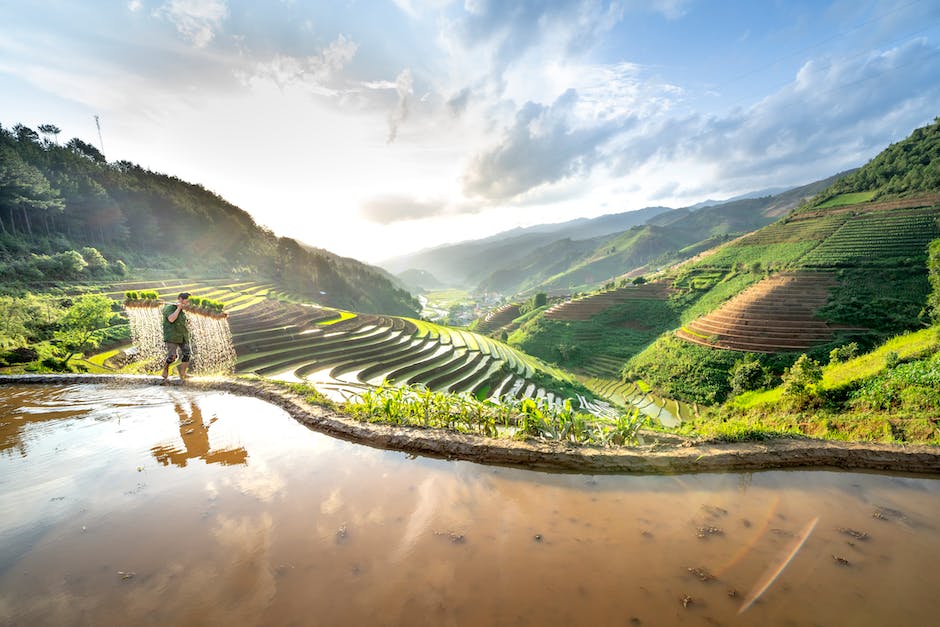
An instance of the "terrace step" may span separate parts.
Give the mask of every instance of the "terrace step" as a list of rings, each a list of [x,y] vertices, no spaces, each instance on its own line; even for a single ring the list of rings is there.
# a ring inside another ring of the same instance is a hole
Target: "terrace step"
[[[551,306],[544,314],[545,318],[554,320],[567,321],[587,321],[608,308],[633,300],[667,300],[675,290],[670,286],[664,283],[649,283],[641,285],[628,286],[605,292],[595,294],[574,300],[567,301]]]
[[[836,277],[828,273],[808,272],[785,272],[765,279],[743,291],[714,311],[693,321],[676,332],[676,336],[686,341],[714,348],[771,353],[801,350],[832,340],[834,329],[824,322],[815,318],[816,311],[828,301],[830,290],[837,285]]]
[[[519,316],[520,304],[516,303],[509,303],[487,313],[481,322],[476,327],[476,332],[487,334],[491,333],[510,323]]]
[[[686,341],[711,348],[749,352],[773,353],[801,351],[811,347],[813,343],[807,342],[751,342],[732,340],[725,340],[714,342],[686,333],[683,329],[676,330],[676,336]]]

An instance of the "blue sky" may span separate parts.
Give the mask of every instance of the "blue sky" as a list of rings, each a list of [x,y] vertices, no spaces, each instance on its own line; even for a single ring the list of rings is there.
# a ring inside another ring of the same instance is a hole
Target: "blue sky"
[[[0,124],[58,124],[65,139],[75,136],[99,145],[94,115],[100,116],[105,155],[202,184],[238,205],[275,232],[370,262],[441,243],[485,236],[508,228],[662,205],[683,206],[767,188],[802,184],[857,166],[940,114],[940,2],[929,0],[752,1],[660,0],[653,1],[343,0],[312,2],[301,0],[125,0],[109,2],[0,1]]]

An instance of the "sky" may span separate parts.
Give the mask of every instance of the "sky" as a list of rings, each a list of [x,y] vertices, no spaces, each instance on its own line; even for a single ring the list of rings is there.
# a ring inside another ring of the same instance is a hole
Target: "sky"
[[[60,141],[76,136],[102,149],[109,161],[124,160],[207,187],[251,214],[259,224],[280,235],[373,263],[417,249],[482,237],[516,227],[617,213],[657,205],[679,207],[766,189],[804,184],[859,165],[940,115],[940,0],[617,0],[265,0],[120,0],[106,1],[0,0],[0,125],[53,123],[62,129]]]

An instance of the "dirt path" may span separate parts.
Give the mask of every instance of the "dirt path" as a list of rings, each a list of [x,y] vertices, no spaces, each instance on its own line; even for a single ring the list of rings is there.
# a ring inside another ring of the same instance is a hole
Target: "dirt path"
[[[185,387],[193,390],[224,391],[257,397],[280,407],[300,422],[319,432],[369,446],[443,458],[548,471],[578,472],[587,474],[638,473],[662,474],[758,470],[786,468],[832,468],[940,474],[940,447],[887,445],[872,443],[849,443],[808,439],[786,439],[741,443],[703,443],[674,436],[650,435],[651,443],[633,447],[598,448],[531,441],[519,441],[464,435],[442,430],[369,424],[352,419],[330,410],[306,403],[302,397],[266,381],[235,379],[191,380]],[[159,377],[126,375],[11,375],[0,377],[0,384],[57,384],[61,385],[101,383],[112,385],[147,386],[157,384]]]

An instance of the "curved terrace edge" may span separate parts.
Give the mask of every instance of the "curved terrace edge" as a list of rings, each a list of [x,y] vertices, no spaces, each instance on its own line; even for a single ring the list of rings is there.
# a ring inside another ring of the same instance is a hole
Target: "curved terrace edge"
[[[940,474],[940,447],[921,445],[895,445],[861,442],[850,443],[800,438],[783,438],[758,442],[726,443],[701,442],[676,436],[656,439],[654,444],[605,448],[491,438],[436,429],[393,426],[361,422],[322,407],[309,404],[300,396],[265,380],[222,378],[189,381],[185,388],[198,391],[223,391],[258,398],[281,408],[299,422],[318,432],[368,446],[434,457],[535,470],[592,474],[678,474],[703,472],[748,471],[794,468],[819,468]],[[151,386],[159,382],[159,377],[142,375],[2,375],[0,385],[27,384],[110,384]]]

